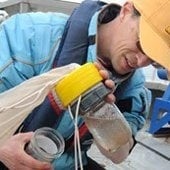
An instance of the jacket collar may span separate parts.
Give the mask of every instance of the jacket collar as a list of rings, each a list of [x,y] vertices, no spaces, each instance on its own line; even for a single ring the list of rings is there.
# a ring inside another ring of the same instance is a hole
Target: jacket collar
[[[99,11],[95,13],[92,18],[89,25],[88,34],[89,38],[91,36],[95,36],[95,40],[94,44],[90,45],[89,44],[88,51],[87,60],[88,62],[92,62],[96,61],[97,51],[96,43],[97,39],[97,30],[98,20],[98,16],[100,11]]]

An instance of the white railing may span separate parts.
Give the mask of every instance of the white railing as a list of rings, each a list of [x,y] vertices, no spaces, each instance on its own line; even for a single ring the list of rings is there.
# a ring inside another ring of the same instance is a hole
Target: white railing
[[[157,75],[157,69],[150,65],[151,66],[149,66],[142,68],[144,74],[146,79],[146,87],[147,87],[154,90],[160,90],[164,91],[169,83],[169,81],[160,79]]]

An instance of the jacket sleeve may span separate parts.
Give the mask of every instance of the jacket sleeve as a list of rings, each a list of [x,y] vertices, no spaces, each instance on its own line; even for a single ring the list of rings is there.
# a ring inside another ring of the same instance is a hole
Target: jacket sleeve
[[[0,59],[1,57],[0,64],[0,92],[4,91],[20,83],[26,79],[31,77],[34,75],[34,71],[32,66],[32,62],[28,58],[31,54],[31,40],[33,37],[33,31],[22,27],[28,22],[23,20],[21,22],[20,18],[22,18],[18,15],[15,15],[4,22],[0,27]],[[26,72],[28,73],[30,74],[26,74]]]
[[[151,92],[144,86],[145,78],[142,72],[143,71],[139,69],[134,73],[132,77],[125,82],[119,86],[116,92],[117,102],[117,104],[119,108],[125,117],[131,127],[133,135],[136,135],[137,131],[141,129],[144,125],[146,119],[150,110],[151,98]]]
[[[58,41],[62,34],[63,30],[67,17],[63,16],[60,16],[60,14],[54,13],[44,13],[39,12],[35,13],[29,13],[17,14],[12,16],[0,25],[0,93],[19,84],[27,79],[45,72],[49,70],[52,66],[53,60],[54,55],[52,56],[54,48],[55,48]]]

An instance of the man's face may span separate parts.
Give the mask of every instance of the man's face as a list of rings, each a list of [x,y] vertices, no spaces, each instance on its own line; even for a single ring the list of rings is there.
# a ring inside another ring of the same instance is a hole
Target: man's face
[[[104,61],[108,61],[109,60],[111,64],[115,71],[122,75],[130,72],[136,69],[137,68],[149,65],[152,61],[148,57],[143,51],[140,45],[139,34],[139,23],[140,17],[134,16],[133,17],[132,12],[133,12],[128,5],[124,6],[119,16],[112,21],[102,26],[101,27],[101,31],[99,27],[99,44],[98,49],[99,53],[98,54]],[[103,36],[100,36],[100,32],[101,34]]]

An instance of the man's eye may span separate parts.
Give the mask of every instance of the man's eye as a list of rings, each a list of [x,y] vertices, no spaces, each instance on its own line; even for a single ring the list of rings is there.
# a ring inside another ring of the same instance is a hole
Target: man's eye
[[[159,64],[155,62],[152,62],[152,66],[158,69],[163,68],[165,67],[163,67]]]
[[[137,41],[136,44],[137,48],[145,55],[146,55],[141,46],[140,41]]]

